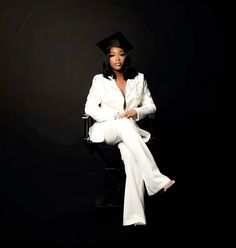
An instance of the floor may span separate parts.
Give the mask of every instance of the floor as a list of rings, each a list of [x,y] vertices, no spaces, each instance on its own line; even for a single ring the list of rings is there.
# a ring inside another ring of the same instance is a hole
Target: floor
[[[128,226],[124,227],[122,224],[122,207],[107,207],[95,208],[91,205],[85,210],[79,212],[73,212],[48,218],[48,216],[29,216],[29,213],[24,213],[19,209],[9,207],[8,210],[11,214],[8,218],[5,227],[5,234],[4,247],[33,247],[96,247],[122,247],[128,245],[131,247],[138,247],[147,244],[156,243],[170,244],[184,239],[185,233],[180,233],[180,220],[181,214],[176,196],[177,187],[164,194],[157,195],[150,197],[146,197],[146,206],[147,226]]]
[[[196,168],[202,167],[203,171],[209,159],[202,160],[186,150],[184,160],[179,158],[183,156],[182,151],[178,150],[170,156],[168,151],[162,159],[163,170],[176,180],[176,184],[164,194],[159,193],[150,197],[146,195],[145,200],[145,208],[147,220],[147,226],[122,226],[122,207],[99,208],[97,204],[96,191],[100,183],[104,181],[100,174],[93,174],[93,167],[78,162],[81,155],[76,153],[73,160],[68,159],[67,153],[56,156],[42,156],[37,148],[36,152],[28,147],[17,146],[17,149],[11,149],[3,162],[5,166],[1,168],[0,178],[1,208],[1,224],[3,237],[0,241],[1,248],[39,248],[48,247],[52,248],[89,247],[136,247],[150,246],[159,247],[168,247],[173,246],[190,247],[194,244],[201,244],[209,235],[209,227],[215,219],[212,211],[207,203],[206,196],[202,194],[204,175],[198,174]],[[99,177],[101,181],[95,181]],[[92,168],[91,172],[88,168]]]

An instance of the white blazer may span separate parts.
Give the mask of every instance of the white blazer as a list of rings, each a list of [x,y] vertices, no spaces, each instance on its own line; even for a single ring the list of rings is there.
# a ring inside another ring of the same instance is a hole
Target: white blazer
[[[126,109],[135,109],[137,112],[137,118],[130,118],[137,128],[141,136],[146,143],[150,138],[150,133],[138,127],[136,122],[144,118],[148,115],[153,113],[156,111],[156,107],[152,98],[146,81],[143,73],[139,73],[134,79],[128,79],[126,87],[125,100],[122,93],[118,87],[114,79],[111,77],[107,80],[102,74],[98,74],[93,77],[92,84],[88,94],[87,99],[85,106],[85,113],[92,117],[96,122],[90,128],[89,132],[90,140],[94,142],[104,142],[103,122],[108,121],[115,120],[114,116],[118,113],[124,112],[124,101],[126,101]]]

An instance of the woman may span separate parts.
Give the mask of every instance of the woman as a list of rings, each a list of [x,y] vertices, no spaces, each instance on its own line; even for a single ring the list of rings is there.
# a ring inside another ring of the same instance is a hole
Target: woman
[[[106,56],[103,66],[103,74],[98,74],[94,76],[85,106],[85,113],[89,115],[96,121],[89,130],[90,140],[93,142],[105,142],[108,144],[118,144],[125,167],[126,179],[123,215],[123,225],[146,225],[146,220],[144,208],[144,195],[146,187],[148,195],[153,195],[161,190],[165,191],[173,185],[175,181],[171,180],[160,172],[149,149],[146,144],[150,137],[150,133],[142,129],[137,125],[137,121],[156,111],[156,107],[152,98],[146,81],[143,74],[130,67],[130,59],[128,53],[133,47],[120,31],[97,43]]]

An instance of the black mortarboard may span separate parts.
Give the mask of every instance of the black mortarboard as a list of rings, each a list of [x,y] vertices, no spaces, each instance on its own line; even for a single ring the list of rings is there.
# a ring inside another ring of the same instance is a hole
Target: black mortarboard
[[[115,46],[123,48],[126,52],[127,52],[132,49],[133,49],[133,47],[123,34],[121,32],[117,32],[98,42],[97,45],[104,53],[108,53],[110,48]]]

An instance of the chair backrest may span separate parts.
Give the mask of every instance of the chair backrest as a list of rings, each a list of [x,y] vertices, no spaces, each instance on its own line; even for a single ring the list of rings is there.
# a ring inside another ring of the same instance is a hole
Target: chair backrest
[[[89,140],[89,129],[92,125],[94,123],[94,119],[88,115],[87,114],[83,114],[82,118],[83,124],[82,135],[83,141],[88,142]]]

